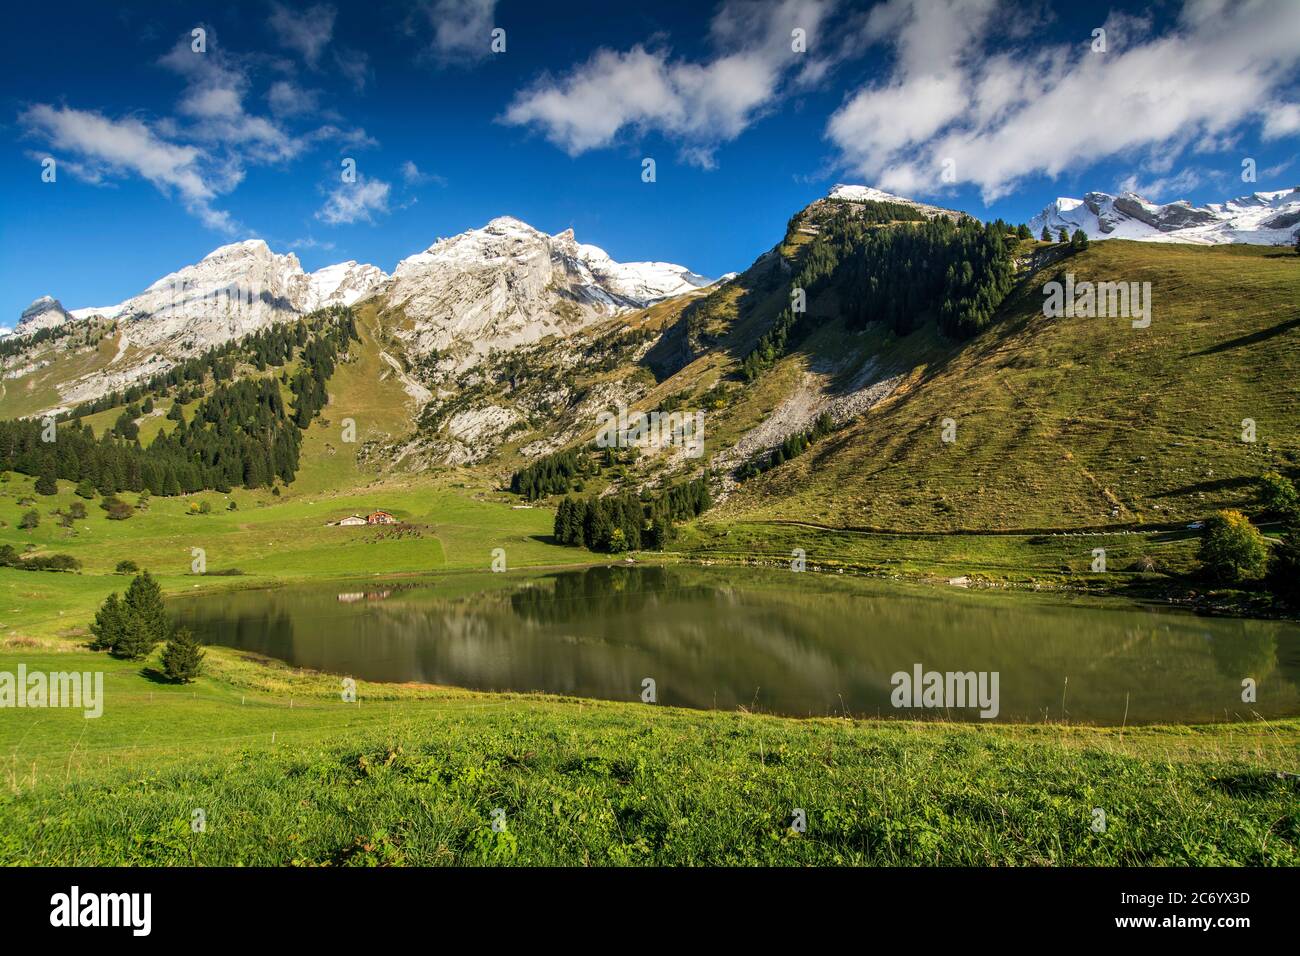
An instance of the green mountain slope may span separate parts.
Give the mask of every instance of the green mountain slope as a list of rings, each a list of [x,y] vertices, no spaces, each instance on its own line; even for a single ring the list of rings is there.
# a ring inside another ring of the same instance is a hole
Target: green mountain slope
[[[1029,281],[1009,297],[995,326],[961,347],[941,343],[926,329],[881,345],[875,358],[900,370],[905,379],[892,396],[804,455],[746,483],[719,511],[716,517],[806,519],[837,526],[926,531],[1068,528],[1180,521],[1254,500],[1253,480],[1266,470],[1294,467],[1300,453],[1300,393],[1300,259],[1281,250],[1254,246],[1201,247],[1110,241],[1095,244]],[[1137,330],[1124,318],[1046,319],[1042,314],[1042,282],[1067,268],[1078,280],[1151,282],[1152,326]],[[805,366],[821,353],[844,346],[844,336],[826,328],[822,340],[783,361],[784,366]],[[1256,422],[1256,442],[1241,441],[1244,418]],[[942,421],[956,422],[956,441],[941,441]]]

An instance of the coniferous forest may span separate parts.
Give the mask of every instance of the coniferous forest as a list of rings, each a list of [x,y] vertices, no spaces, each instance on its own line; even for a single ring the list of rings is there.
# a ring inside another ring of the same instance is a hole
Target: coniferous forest
[[[566,497],[559,503],[554,524],[554,537],[562,544],[611,553],[644,549],[662,550],[672,540],[674,522],[696,517],[709,508],[712,504],[707,475],[669,487],[656,494],[646,491],[639,495],[632,492],[584,499]]]
[[[340,354],[358,336],[351,310],[334,308],[293,323],[277,325],[184,362],[144,383],[75,409],[61,417],[55,441],[48,441],[47,423],[37,420],[0,420],[0,468],[39,477],[39,487],[53,493],[55,479],[91,483],[101,495],[130,491],[170,496],[210,489],[225,492],[236,486],[252,488],[292,482],[298,468],[301,434],[327,401],[326,385]],[[163,429],[146,447],[140,443],[135,419],[152,411],[158,399],[174,399],[169,418],[176,426]],[[242,361],[260,371],[288,364],[296,356],[299,364],[287,384],[294,406],[287,408],[277,375],[257,375],[230,381]],[[115,424],[97,435],[80,417],[126,404]],[[192,400],[198,402],[188,422],[181,407]]]
[[[856,203],[833,214],[809,246],[790,288],[804,291],[807,301],[832,294],[851,327],[861,328],[870,322],[882,322],[897,334],[906,335],[928,317],[933,317],[944,334],[956,339],[968,339],[987,327],[1012,285],[1013,268],[1008,240],[1015,233],[1001,219],[984,225],[967,216],[956,222],[944,217],[880,225],[890,211],[873,207],[893,204]],[[741,363],[741,377],[753,381],[816,327],[810,311],[798,312],[788,305]]]

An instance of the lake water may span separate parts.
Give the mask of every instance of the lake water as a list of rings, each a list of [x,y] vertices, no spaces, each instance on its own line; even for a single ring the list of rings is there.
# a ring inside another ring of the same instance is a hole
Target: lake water
[[[170,605],[174,617],[207,642],[246,649],[300,666],[373,681],[415,681],[487,690],[535,691],[619,700],[640,700],[649,677],[659,704],[698,708],[747,709],[798,716],[836,714],[981,720],[976,706],[914,707],[913,703],[959,704],[960,698],[904,698],[909,706],[895,707],[896,674],[970,672],[997,677],[997,721],[1066,720],[1104,725],[1260,719],[1300,713],[1300,626],[1289,623],[1202,617],[1159,607],[867,581],[845,577],[730,568],[615,566],[545,574],[453,575],[415,581],[252,590],[178,599]],[[1242,702],[1245,679],[1255,682],[1256,702]]]

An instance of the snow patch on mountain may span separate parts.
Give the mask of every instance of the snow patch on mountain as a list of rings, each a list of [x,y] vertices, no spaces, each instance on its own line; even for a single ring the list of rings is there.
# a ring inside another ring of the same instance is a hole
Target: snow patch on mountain
[[[308,291],[306,307],[310,311],[335,305],[350,306],[372,294],[389,277],[380,269],[372,265],[357,263],[354,259],[343,263],[327,266],[308,275]]]
[[[615,262],[602,248],[587,244],[577,244],[578,257],[588,266],[596,280],[619,295],[643,307],[657,301],[689,292],[711,285],[712,281],[679,265],[663,262]]]
[[[571,229],[551,236],[513,217],[502,216],[484,226],[441,240],[399,263],[383,293],[388,308],[401,308],[414,325],[407,342],[418,355],[451,350],[469,362],[471,354],[533,342],[552,334],[566,334],[592,322],[706,285],[709,281],[681,267],[665,263],[617,263],[597,247],[578,244]]]
[[[1113,195],[1102,192],[1089,192],[1081,199],[1059,197],[1030,221],[1029,227],[1036,237],[1045,225],[1054,237],[1061,228],[1071,233],[1080,228],[1092,239],[1120,238],[1142,241],[1205,244],[1241,243],[1260,244],[1291,244],[1300,225],[1300,188],[1255,193],[1223,202],[1197,207],[1184,199],[1159,205],[1131,191]]]
[[[911,203],[912,200],[898,196],[865,185],[835,184],[828,194],[828,198],[857,202],[871,201]]]
[[[837,184],[827,193],[827,199],[851,202],[885,202],[901,204],[915,208],[929,217],[943,216],[952,219],[959,219],[963,214],[958,211],[921,202],[917,200],[889,193],[866,185]]]

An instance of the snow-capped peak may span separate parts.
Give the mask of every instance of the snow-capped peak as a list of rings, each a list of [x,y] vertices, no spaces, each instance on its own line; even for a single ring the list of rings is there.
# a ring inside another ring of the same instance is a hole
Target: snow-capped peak
[[[962,214],[954,210],[925,203],[911,198],[900,196],[867,185],[837,184],[827,193],[827,199],[853,203],[882,202],[900,204],[912,207],[928,217],[936,217],[940,216],[955,220],[961,218]]]
[[[216,260],[245,255],[268,256],[274,255],[266,242],[259,238],[254,238],[221,246],[204,256],[203,261]]]
[[[588,244],[576,244],[577,257],[586,264],[598,282],[606,288],[625,298],[641,304],[645,304],[686,293],[712,284],[712,280],[673,263],[652,261],[620,263],[614,260],[601,248]],[[566,233],[571,237],[573,231]]]
[[[1060,197],[1031,220],[1028,226],[1036,237],[1045,225],[1053,236],[1062,228],[1071,233],[1080,228],[1092,239],[1118,238],[1147,241],[1211,244],[1231,243],[1290,244],[1300,224],[1300,187],[1290,189],[1255,193],[1223,202],[1198,207],[1184,199],[1162,204],[1153,202],[1130,190],[1114,195],[1102,192],[1089,192],[1081,199]]]
[[[896,202],[911,203],[911,200],[865,185],[837,184],[828,192],[828,198],[842,200],[858,202],[870,201],[885,202]]]
[[[305,308],[309,311],[333,305],[350,306],[374,292],[388,277],[380,268],[350,260],[346,262],[327,266],[308,275],[308,294]]]
[[[385,291],[387,305],[402,308],[419,326],[413,345],[417,351],[465,348],[477,351],[534,341],[552,334],[562,334],[591,322],[706,285],[708,280],[672,263],[618,263],[597,247],[578,243],[571,228],[551,236],[514,217],[501,216],[480,227],[437,241],[423,251],[400,261]]]
[[[662,299],[708,285],[710,280],[676,264],[660,262],[617,262],[597,246],[578,243],[571,227],[551,236],[513,216],[500,216],[489,221],[485,226],[438,240],[426,250],[402,260],[392,274],[400,279],[436,264],[455,264],[468,269],[477,269],[510,258],[525,259],[545,251],[547,258],[566,263],[571,272],[581,264],[590,275],[585,277],[592,293],[612,307],[641,307]]]

